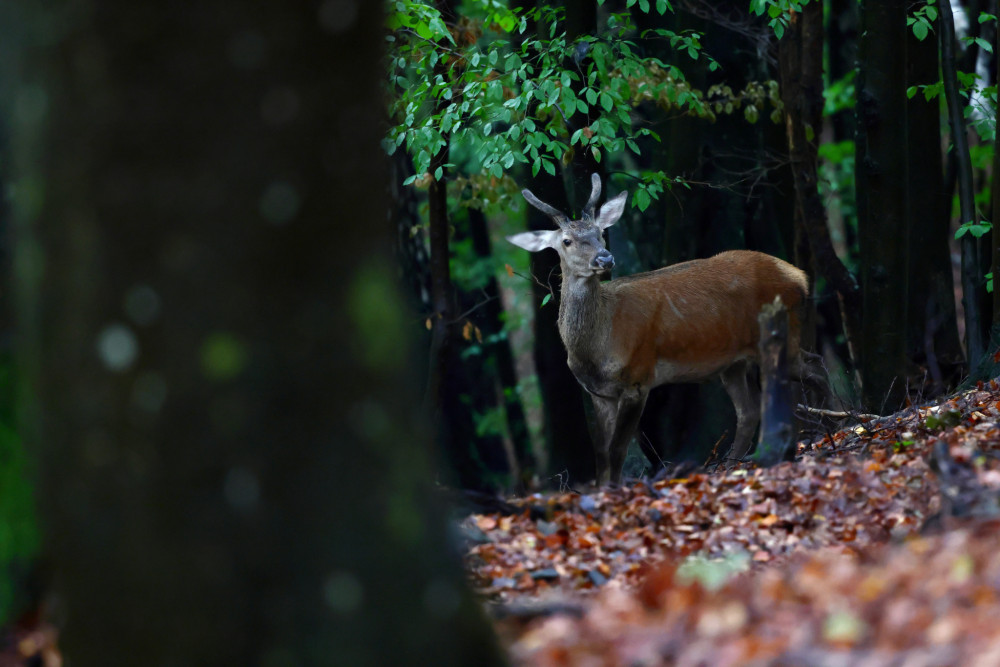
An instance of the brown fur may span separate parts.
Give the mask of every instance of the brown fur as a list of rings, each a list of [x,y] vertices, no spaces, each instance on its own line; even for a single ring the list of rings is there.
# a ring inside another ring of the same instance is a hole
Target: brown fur
[[[777,258],[759,252],[738,250],[725,252],[707,259],[693,260],[655,271],[618,279],[601,285],[602,297],[615,303],[611,324],[612,355],[626,364],[627,375],[621,381],[646,385],[652,381],[657,360],[722,368],[738,358],[756,359],[759,336],[757,316],[762,306],[780,296],[790,313],[790,357],[798,353],[800,311],[809,290],[805,272]]]

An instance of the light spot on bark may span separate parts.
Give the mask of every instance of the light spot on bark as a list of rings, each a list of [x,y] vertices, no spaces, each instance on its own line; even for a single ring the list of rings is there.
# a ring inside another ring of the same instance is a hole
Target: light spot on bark
[[[332,573],[325,581],[323,587],[323,593],[326,603],[335,611],[342,614],[348,614],[359,608],[363,602],[364,594],[363,586],[357,576],[351,572],[345,571]]]
[[[130,368],[135,362],[139,353],[139,347],[138,342],[132,330],[123,324],[115,323],[107,326],[98,334],[97,347],[98,356],[106,368],[114,372],[122,372]]]

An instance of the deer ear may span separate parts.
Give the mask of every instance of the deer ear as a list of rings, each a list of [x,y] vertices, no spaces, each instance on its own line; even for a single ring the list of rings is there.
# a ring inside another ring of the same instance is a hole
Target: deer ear
[[[597,218],[596,223],[602,230],[616,223],[623,213],[627,197],[627,192],[622,192],[617,196],[607,201],[601,208]]]
[[[559,233],[557,230],[547,230],[545,231],[533,231],[525,232],[506,237],[509,242],[531,252],[536,252],[551,247],[555,247]]]

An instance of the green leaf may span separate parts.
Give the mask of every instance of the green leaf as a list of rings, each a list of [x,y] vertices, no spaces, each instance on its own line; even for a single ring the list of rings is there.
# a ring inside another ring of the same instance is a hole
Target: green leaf
[[[908,88],[907,89],[906,94],[908,99],[912,99],[918,91],[918,87],[916,86],[912,86]]]
[[[643,212],[647,209],[651,202],[651,197],[647,189],[641,188],[635,192],[634,199],[634,204],[639,210]]]
[[[989,53],[993,53],[993,47],[991,43],[985,39],[981,38],[976,38],[975,43],[983,50]]]
[[[927,37],[929,29],[929,25],[924,20],[919,20],[914,23],[912,28],[914,36],[920,41],[922,41]]]
[[[552,298],[552,294],[553,293],[549,292],[543,298],[541,302],[540,307],[544,307],[551,299]]]
[[[975,238],[980,238],[991,231],[993,224],[989,221],[984,220],[977,223],[971,221],[963,223],[956,231],[954,238],[959,239],[967,233],[971,234]]]
[[[555,177],[556,171],[554,163],[550,160],[546,160],[542,159],[542,165],[546,172]]]
[[[641,11],[645,13],[649,13],[650,7],[649,0],[639,0],[639,6]]]
[[[605,111],[610,112],[614,106],[614,102],[611,96],[606,92],[601,92],[600,97],[601,106],[603,107]]]
[[[665,14],[669,6],[667,0],[657,0],[656,6],[658,13],[662,15]]]

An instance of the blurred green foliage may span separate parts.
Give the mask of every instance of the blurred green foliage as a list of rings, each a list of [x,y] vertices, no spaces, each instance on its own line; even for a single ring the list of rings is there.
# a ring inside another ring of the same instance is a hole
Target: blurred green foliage
[[[16,427],[16,378],[10,357],[0,358],[0,627],[11,620],[25,601],[21,596],[22,587],[39,549],[40,539],[36,516],[29,464]]]

